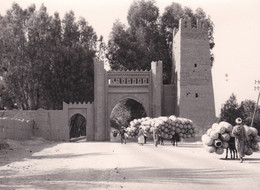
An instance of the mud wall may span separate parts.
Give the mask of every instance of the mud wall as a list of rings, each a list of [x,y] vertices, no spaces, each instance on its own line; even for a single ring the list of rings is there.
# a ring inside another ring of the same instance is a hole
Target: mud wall
[[[16,110],[4,111],[0,111],[0,116],[2,116],[0,119],[0,142],[5,140],[3,139],[24,140],[31,139],[33,135],[38,137],[42,137],[48,140],[59,141],[69,141],[69,130],[68,123],[67,119],[63,119],[68,117],[63,110],[48,110],[40,109],[35,111],[20,111]]]

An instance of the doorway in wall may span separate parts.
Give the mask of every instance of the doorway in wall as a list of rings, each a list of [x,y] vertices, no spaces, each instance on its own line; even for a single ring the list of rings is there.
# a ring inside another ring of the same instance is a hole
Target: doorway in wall
[[[75,114],[71,117],[70,122],[70,140],[74,140],[85,139],[86,137],[86,121],[85,117],[80,114]]]

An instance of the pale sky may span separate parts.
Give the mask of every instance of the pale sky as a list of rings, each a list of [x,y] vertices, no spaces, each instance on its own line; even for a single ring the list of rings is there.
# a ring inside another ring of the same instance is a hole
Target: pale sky
[[[260,10],[260,0],[174,0],[183,6],[187,6],[194,10],[200,7],[210,16],[215,25],[215,30],[214,34],[215,42],[214,52],[215,56],[215,61],[212,69],[216,111],[216,116],[219,115],[221,106],[230,96],[233,92],[236,95],[239,102],[246,99],[257,100],[258,92],[254,90],[255,80],[260,80]],[[43,2],[51,16],[56,11],[60,13],[61,18],[63,18],[64,13],[73,10],[77,18],[81,16],[85,18],[94,29],[98,35],[103,35],[107,40],[113,24],[117,18],[123,23],[127,25],[127,13],[130,6],[133,1],[131,0],[43,0],[15,0],[19,5],[24,8],[28,7],[32,3],[36,4],[37,11]],[[4,15],[6,10],[10,8],[13,1],[0,0],[0,14]],[[164,13],[164,8],[172,3],[172,0],[157,0],[157,5],[160,9],[160,14]]]

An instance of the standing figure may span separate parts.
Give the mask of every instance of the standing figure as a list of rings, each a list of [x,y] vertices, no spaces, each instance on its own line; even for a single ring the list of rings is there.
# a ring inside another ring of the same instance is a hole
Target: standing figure
[[[236,120],[236,124],[237,124],[233,129],[232,134],[234,135],[235,139],[235,144],[240,160],[241,164],[243,162],[243,158],[245,155],[245,148],[247,141],[248,143],[249,138],[246,133],[245,129],[242,123],[242,119],[241,118],[237,118]]]
[[[139,128],[138,139],[138,143],[141,145],[145,144],[144,143],[144,129],[143,131],[142,127]]]
[[[121,137],[121,143],[124,144],[122,143],[126,144],[125,134],[126,132],[125,128],[122,126],[119,132]]]
[[[153,133],[154,145],[157,147],[159,140],[158,130],[159,129],[155,128],[153,129]]]
[[[145,129],[144,131],[144,144],[146,144],[148,135],[148,133]]]
[[[172,138],[171,141],[171,142],[173,146],[177,146],[177,142],[181,141],[180,140],[179,135],[176,133],[175,133]]]
[[[158,137],[158,142],[160,145],[164,145],[164,139],[161,133],[161,130],[159,130]]]

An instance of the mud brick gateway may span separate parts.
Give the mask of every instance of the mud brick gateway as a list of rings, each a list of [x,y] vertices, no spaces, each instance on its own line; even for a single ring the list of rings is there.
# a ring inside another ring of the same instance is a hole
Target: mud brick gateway
[[[110,141],[110,114],[115,105],[121,101],[127,99],[132,99],[140,103],[144,108],[148,117],[157,117],[163,115],[174,115],[191,119],[200,130],[196,137],[200,137],[205,131],[215,120],[215,110],[211,68],[208,35],[208,27],[201,21],[197,21],[196,27],[192,27],[190,20],[181,20],[179,30],[173,40],[173,62],[176,82],[172,85],[163,85],[162,78],[162,62],[159,61],[151,63],[151,71],[136,71],[105,71],[103,62],[95,60],[94,65],[94,103],[63,103],[63,110],[45,110],[41,109],[34,111],[7,111],[10,117],[17,115],[24,116],[34,121],[33,124],[29,122],[22,124],[27,127],[21,127],[22,123],[27,121],[14,121],[14,119],[0,119],[0,141],[7,138],[16,139],[28,139],[33,135],[42,137],[49,140],[68,141],[70,137],[70,120],[73,115],[78,114],[82,115],[86,120],[86,137],[87,141]]]

